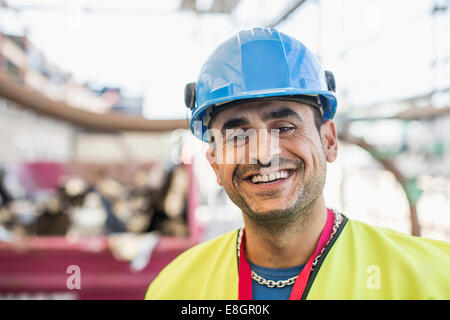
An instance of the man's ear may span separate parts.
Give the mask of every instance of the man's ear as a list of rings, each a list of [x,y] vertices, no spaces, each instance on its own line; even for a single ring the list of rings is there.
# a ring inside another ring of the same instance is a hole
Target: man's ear
[[[333,162],[336,160],[337,156],[338,147],[337,138],[337,134],[334,122],[331,120],[327,120],[321,127],[321,136],[324,149],[326,156],[328,162]]]
[[[217,182],[220,186],[224,186],[220,177],[219,170],[216,159],[215,154],[215,148],[212,146],[211,146],[207,149],[206,153],[206,157],[211,166],[216,174]]]

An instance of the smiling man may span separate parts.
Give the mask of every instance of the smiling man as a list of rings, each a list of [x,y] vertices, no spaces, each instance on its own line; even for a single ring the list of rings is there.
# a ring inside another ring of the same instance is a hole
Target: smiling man
[[[185,92],[186,104],[192,110],[191,131],[210,145],[207,156],[219,184],[243,213],[245,227],[198,245],[180,255],[160,273],[150,286],[146,295],[147,299],[401,299],[450,299],[449,286],[450,247],[447,243],[413,237],[390,230],[366,225],[326,208],[323,193],[326,178],[327,162],[334,162],[338,150],[336,129],[333,121],[336,105],[334,77],[331,72],[322,70],[318,62],[309,50],[296,39],[272,29],[257,28],[243,31],[220,45],[204,64],[197,82],[188,84]]]

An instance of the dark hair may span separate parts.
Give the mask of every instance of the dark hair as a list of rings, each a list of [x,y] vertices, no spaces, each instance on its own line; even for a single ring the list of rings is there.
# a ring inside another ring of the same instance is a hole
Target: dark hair
[[[326,121],[323,116],[321,111],[316,107],[312,107],[314,120],[315,125],[319,133],[320,133],[320,129],[321,127],[325,122]]]

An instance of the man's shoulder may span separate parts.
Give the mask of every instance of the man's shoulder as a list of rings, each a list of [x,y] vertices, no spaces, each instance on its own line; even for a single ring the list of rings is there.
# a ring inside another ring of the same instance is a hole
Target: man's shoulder
[[[206,241],[200,243],[187,250],[182,253],[165,267],[163,271],[167,272],[173,269],[179,270],[179,265],[183,264],[184,266],[187,262],[191,263],[195,263],[197,259],[201,259],[205,264],[210,259],[214,258],[215,254],[219,254],[225,250],[226,250],[230,243],[235,242],[237,238],[237,230],[233,230],[226,233],[222,235]]]
[[[185,251],[181,254],[168,265],[169,266],[172,264],[181,263],[177,260],[181,260],[184,258],[190,258],[188,259],[197,258],[201,258],[203,259],[205,255],[211,257],[211,253],[218,253],[229,248],[230,243],[236,243],[237,239],[237,234],[238,230],[233,230],[224,234],[208,240],[202,242],[196,245]]]
[[[444,255],[449,259],[450,249],[450,243],[444,241],[409,235],[389,228],[371,225],[357,220],[349,219],[348,223],[350,227],[350,233],[362,240],[366,240],[379,247],[387,247],[394,251],[398,250],[402,252],[402,254],[413,254],[422,253]]]
[[[448,288],[450,284],[450,278],[448,271],[450,264],[450,245],[443,241],[434,240],[413,236],[387,228],[375,226],[349,218],[320,268],[309,298],[314,299],[441,299],[448,299]]]
[[[146,295],[146,299],[153,298],[149,291],[158,292],[167,292],[172,290],[172,288],[179,287],[178,283],[182,280],[185,283],[189,281],[194,281],[198,278],[203,278],[214,272],[223,272],[227,261],[232,261],[236,253],[232,248],[236,248],[235,244],[237,240],[237,229],[226,233],[213,239],[208,240],[196,245],[182,253],[165,267],[152,282]]]

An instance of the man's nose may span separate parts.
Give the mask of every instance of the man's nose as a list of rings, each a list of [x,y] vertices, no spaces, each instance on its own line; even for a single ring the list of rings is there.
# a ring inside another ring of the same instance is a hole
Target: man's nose
[[[258,130],[256,145],[254,145],[251,151],[251,155],[250,160],[254,163],[264,167],[271,166],[278,163],[278,159],[280,155],[279,138],[277,133],[272,130],[270,132],[265,129]]]

